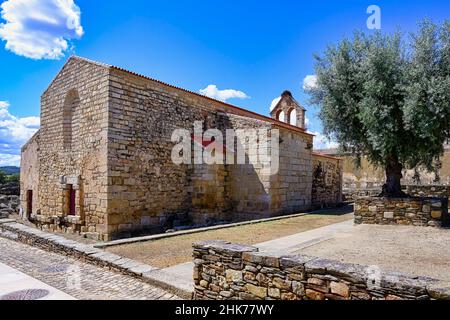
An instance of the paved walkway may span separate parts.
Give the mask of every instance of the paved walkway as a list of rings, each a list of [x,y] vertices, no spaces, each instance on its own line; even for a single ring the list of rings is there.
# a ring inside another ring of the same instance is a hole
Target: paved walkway
[[[74,300],[73,297],[38,280],[35,279],[19,271],[4,264],[0,263],[0,300],[18,300],[16,299],[25,300],[29,299],[38,300]]]
[[[54,253],[48,252],[0,237],[0,263],[8,265],[0,269],[0,296],[5,294],[24,289],[37,289],[48,290],[51,294],[46,298],[67,299],[72,298],[83,300],[160,300],[179,299],[178,297],[161,289],[134,278]],[[43,291],[33,291],[25,293],[31,297],[41,296]]]
[[[307,231],[273,240],[255,245],[261,251],[270,252],[274,252],[282,254],[290,254],[295,253],[298,251],[332,239],[341,237],[351,231],[354,226],[354,220],[350,220],[339,223],[332,224],[327,226]]]
[[[313,246],[332,239],[341,237],[350,231],[354,225],[353,220],[342,222],[300,233],[253,245],[258,248],[262,252],[273,252],[281,254],[290,254],[295,253],[299,250]],[[188,262],[160,270],[157,272],[162,276],[164,276],[164,281],[176,287],[187,289],[193,288],[193,276],[192,276],[194,264],[192,262]]]

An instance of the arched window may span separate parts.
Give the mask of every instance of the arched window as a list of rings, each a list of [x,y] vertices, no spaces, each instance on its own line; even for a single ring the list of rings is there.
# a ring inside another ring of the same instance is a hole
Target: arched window
[[[297,124],[297,113],[296,109],[291,109],[288,114],[288,120],[289,124],[293,125],[294,126],[298,125]]]
[[[285,112],[283,111],[279,111],[277,115],[277,120],[284,122],[285,122]]]
[[[74,125],[75,122],[78,123],[74,118],[80,102],[77,90],[71,90],[67,95],[64,103],[63,112],[63,148],[68,151],[72,149],[73,137],[77,130]]]

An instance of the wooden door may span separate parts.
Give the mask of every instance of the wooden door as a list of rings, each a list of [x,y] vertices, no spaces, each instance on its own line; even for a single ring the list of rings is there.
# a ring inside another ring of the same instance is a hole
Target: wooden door
[[[28,190],[27,193],[27,209],[26,213],[28,217],[30,217],[32,213],[33,210],[32,206],[33,202],[33,192],[32,190]]]
[[[76,214],[76,190],[74,190],[72,186],[70,186],[69,191],[69,215],[71,216],[75,216]]]

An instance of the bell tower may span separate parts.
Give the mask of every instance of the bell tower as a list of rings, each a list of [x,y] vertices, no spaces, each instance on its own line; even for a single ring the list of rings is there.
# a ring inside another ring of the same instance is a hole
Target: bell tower
[[[301,106],[293,97],[291,92],[287,90],[283,92],[279,101],[271,111],[270,114],[272,118],[301,128],[306,130],[306,120],[305,115],[307,110]]]

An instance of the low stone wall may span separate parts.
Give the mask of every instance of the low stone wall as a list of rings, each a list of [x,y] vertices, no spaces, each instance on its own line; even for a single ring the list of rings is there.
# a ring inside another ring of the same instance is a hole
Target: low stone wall
[[[356,224],[397,224],[404,225],[425,226],[440,227],[449,223],[448,206],[448,198],[393,198],[369,197],[356,199],[354,211],[355,221]]]
[[[19,196],[20,194],[20,187],[19,182],[8,182],[10,183],[0,184],[0,195],[15,196]]]
[[[450,185],[408,185],[406,186],[405,187],[405,191],[408,195],[416,197],[431,197],[446,198],[450,198]]]
[[[342,203],[342,161],[338,158],[334,158],[315,153],[313,153],[313,173],[312,194],[311,199],[313,208],[334,207]]]
[[[402,190],[407,194],[413,197],[435,197],[440,198],[442,197],[450,199],[450,185],[403,185]],[[343,193],[344,197],[344,201],[350,201],[354,202],[361,197],[377,197],[381,192],[382,188],[380,185],[379,187],[363,188],[362,189],[356,188],[344,188]]]
[[[7,218],[12,214],[17,213],[19,212],[20,200],[18,196],[12,195],[1,195],[0,193],[0,218]]]
[[[280,256],[259,252],[255,247],[232,244],[222,241],[209,241],[194,244],[194,278],[195,282],[194,291],[194,299],[201,300],[328,300],[418,300],[441,299],[450,300],[450,284],[429,278],[413,277],[397,273],[386,273],[374,267],[342,263],[335,261],[302,255],[286,256]]]
[[[378,196],[381,192],[381,188],[377,188],[373,189],[344,189],[343,196],[343,200],[347,202],[354,202],[358,199],[362,197],[374,197]]]

